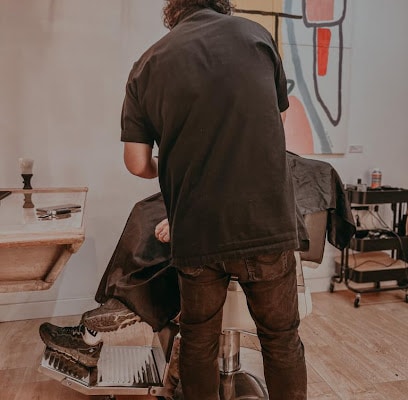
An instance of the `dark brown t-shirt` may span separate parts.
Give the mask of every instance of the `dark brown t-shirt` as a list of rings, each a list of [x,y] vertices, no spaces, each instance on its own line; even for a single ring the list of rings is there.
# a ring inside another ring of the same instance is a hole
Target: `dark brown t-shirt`
[[[122,113],[122,141],[153,144],[155,140],[159,146],[159,180],[171,227],[171,242],[173,262],[177,266],[195,265],[275,251],[294,249],[298,246],[295,205],[292,182],[286,159],[284,132],[280,115],[288,106],[286,80],[279,54],[269,32],[260,25],[244,18],[219,14],[209,9],[203,9],[188,16],[165,36],[144,53],[130,71]]]

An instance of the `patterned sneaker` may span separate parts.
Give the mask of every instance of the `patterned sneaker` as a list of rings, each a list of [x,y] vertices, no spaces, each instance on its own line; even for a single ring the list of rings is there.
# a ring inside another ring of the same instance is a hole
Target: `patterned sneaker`
[[[140,321],[140,317],[130,310],[120,301],[114,298],[110,298],[102,305],[96,309],[85,312],[82,317],[81,323],[91,330],[101,332],[108,332],[117,330],[133,324]]]
[[[90,368],[95,367],[98,362],[103,343],[102,341],[94,345],[90,345],[85,342],[83,338],[85,334],[85,326],[81,324],[77,326],[69,327],[61,327],[48,323],[44,323],[40,326],[39,331],[41,338],[47,347],[53,350],[63,354],[80,363]]]

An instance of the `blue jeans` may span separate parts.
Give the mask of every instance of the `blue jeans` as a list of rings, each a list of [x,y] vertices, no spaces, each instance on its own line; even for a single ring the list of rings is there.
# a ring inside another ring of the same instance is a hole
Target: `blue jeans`
[[[195,267],[178,267],[181,302],[180,329],[181,334],[180,351],[180,377],[184,400],[220,400],[218,391],[220,379],[218,360],[219,339],[222,325],[222,312],[227,293],[227,289],[231,276],[236,276],[246,295],[249,310],[257,327],[257,333],[261,344],[266,384],[270,400],[303,400],[307,398],[307,379],[303,345],[298,334],[299,318],[297,292],[296,263],[293,250],[280,253],[274,253]]]

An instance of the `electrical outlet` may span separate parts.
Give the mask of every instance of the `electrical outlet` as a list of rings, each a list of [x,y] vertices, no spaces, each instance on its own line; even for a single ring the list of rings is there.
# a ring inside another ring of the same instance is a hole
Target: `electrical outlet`
[[[349,148],[349,153],[363,153],[363,146],[361,145],[350,145]]]

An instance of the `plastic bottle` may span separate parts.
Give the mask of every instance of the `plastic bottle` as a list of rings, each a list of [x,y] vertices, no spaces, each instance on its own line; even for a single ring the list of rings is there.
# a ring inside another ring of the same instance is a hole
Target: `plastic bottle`
[[[357,191],[363,192],[367,191],[367,185],[361,182],[363,181],[359,178],[358,180],[357,178]]]
[[[372,170],[371,177],[371,188],[373,189],[381,187],[382,173],[380,169],[379,168],[375,168]]]

